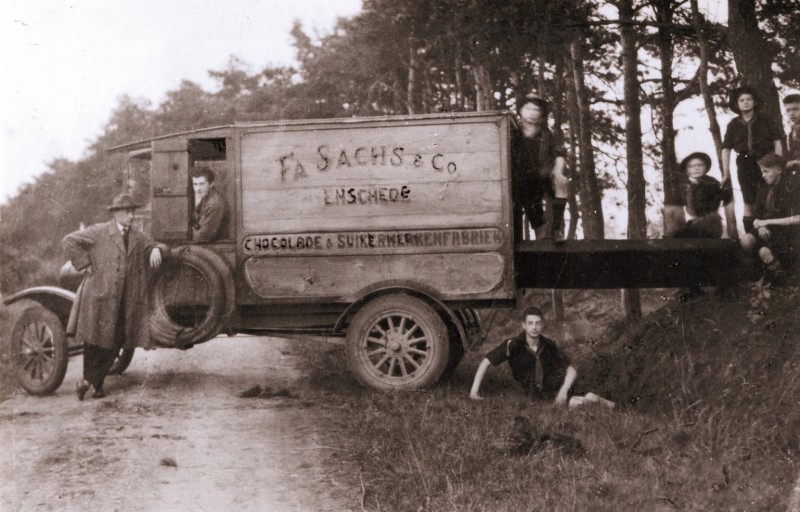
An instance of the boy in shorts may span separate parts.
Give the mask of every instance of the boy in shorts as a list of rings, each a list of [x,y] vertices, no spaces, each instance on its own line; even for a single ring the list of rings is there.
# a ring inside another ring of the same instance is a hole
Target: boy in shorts
[[[782,130],[777,123],[759,112],[759,99],[754,89],[747,87],[739,87],[730,94],[729,108],[739,115],[728,123],[722,146],[722,182],[725,193],[724,201],[726,206],[726,212],[733,209],[730,167],[731,150],[736,152],[737,174],[744,202],[743,224],[745,233],[749,233],[753,228],[753,208],[758,190],[762,183],[761,172],[757,163],[759,159],[770,153],[782,155]]]
[[[757,251],[760,259],[766,267],[769,276],[773,281],[780,280],[786,269],[796,270],[797,265],[800,261],[800,206],[800,183],[797,177],[783,172],[783,158],[771,153],[758,161],[765,183],[759,191],[755,200],[753,229],[740,239],[741,248],[749,252]]]

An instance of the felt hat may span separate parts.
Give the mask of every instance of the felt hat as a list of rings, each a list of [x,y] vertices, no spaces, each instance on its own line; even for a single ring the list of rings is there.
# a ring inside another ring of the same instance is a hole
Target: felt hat
[[[752,96],[756,108],[759,106],[760,102],[759,96],[754,88],[747,86],[742,86],[734,89],[731,93],[729,99],[729,106],[732,111],[738,114],[741,113],[738,106],[738,101],[739,97],[743,94],[748,94]]]
[[[691,160],[697,159],[701,160],[704,164],[707,172],[711,169],[712,162],[711,157],[707,154],[703,152],[694,152],[685,157],[680,163],[680,169],[682,173],[686,174],[686,169],[688,165]]]
[[[549,113],[549,105],[546,99],[535,94],[529,94],[519,98],[517,102],[517,111],[520,111],[524,105],[528,103],[532,103],[538,106],[542,110],[542,114],[546,117]]]
[[[140,207],[140,205],[136,204],[133,199],[129,194],[121,193],[113,198],[112,203],[108,208],[109,211],[128,210],[134,210]]]

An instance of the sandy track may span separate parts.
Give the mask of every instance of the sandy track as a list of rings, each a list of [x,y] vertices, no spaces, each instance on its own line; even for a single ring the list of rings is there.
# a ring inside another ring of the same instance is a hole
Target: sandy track
[[[325,420],[318,405],[302,397],[304,375],[290,345],[294,342],[270,338],[240,337],[216,339],[185,352],[174,350],[138,351],[125,375],[106,380],[110,397],[79,402],[73,391],[82,366],[81,357],[71,358],[66,380],[55,396],[39,398],[19,392],[0,404],[0,508],[4,510],[197,510],[342,511],[358,507],[358,489],[344,483],[348,472],[330,456],[334,448],[324,442]],[[288,389],[301,398],[246,399],[237,395],[256,384]],[[177,467],[161,464],[165,459],[173,459]]]

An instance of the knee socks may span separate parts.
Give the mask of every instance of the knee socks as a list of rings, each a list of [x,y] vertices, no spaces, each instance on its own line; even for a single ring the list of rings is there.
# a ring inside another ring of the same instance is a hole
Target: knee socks
[[[751,216],[744,216],[742,220],[745,232],[745,233],[749,233],[753,228],[754,218]]]
[[[553,205],[553,224],[552,228],[554,233],[563,233],[564,225],[564,218],[567,200],[566,198],[554,198],[552,203]]]

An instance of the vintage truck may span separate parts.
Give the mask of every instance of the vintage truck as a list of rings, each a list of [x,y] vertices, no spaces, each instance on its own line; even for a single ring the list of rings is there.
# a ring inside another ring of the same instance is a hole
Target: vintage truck
[[[149,192],[137,219],[152,237],[172,247],[163,267],[151,277],[152,340],[138,340],[162,347],[187,348],[223,333],[343,336],[350,368],[363,384],[382,391],[431,387],[456,367],[468,347],[481,340],[479,308],[514,308],[520,288],[606,288],[679,286],[692,282],[715,284],[727,281],[735,267],[734,244],[728,240],[569,241],[563,242],[514,240],[511,197],[510,138],[514,120],[510,113],[494,112],[297,121],[239,123],[164,136],[111,149],[128,153],[129,167],[144,166],[149,171]],[[5,299],[6,305],[22,301],[11,338],[11,359],[22,386],[33,394],[53,393],[63,379],[70,347],[63,331],[75,293],[65,288],[39,287],[21,291]],[[212,167],[217,177],[215,186],[228,202],[232,222],[227,232],[211,243],[192,242],[190,222],[194,205],[189,169],[197,164]],[[122,350],[114,371],[124,370],[133,354]]]

